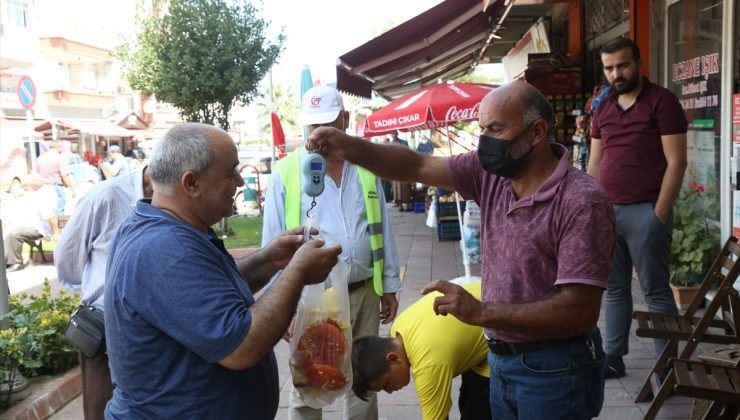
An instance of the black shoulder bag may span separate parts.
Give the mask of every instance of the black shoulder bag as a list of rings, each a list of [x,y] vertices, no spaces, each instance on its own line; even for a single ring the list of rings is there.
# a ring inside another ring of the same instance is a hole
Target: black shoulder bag
[[[88,357],[92,357],[106,352],[104,314],[102,310],[96,307],[81,305],[72,315],[65,330],[64,334],[67,341],[83,354]]]

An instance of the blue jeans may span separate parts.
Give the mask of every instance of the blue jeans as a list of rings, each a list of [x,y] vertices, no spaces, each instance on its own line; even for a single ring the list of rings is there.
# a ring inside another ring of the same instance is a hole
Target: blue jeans
[[[600,333],[597,327],[592,333],[586,334],[582,338],[515,355],[500,356],[489,352],[488,359],[491,374],[490,397],[492,415],[495,420],[511,419],[589,419],[598,416],[603,404],[605,379],[604,374],[604,354]]]
[[[631,287],[632,281],[633,265],[637,274],[642,292],[649,311],[672,314],[677,314],[677,308],[669,284],[669,264],[672,235],[672,214],[665,225],[660,222],[655,215],[652,203],[647,202],[625,205],[614,205],[617,230],[617,241],[613,255],[607,289],[604,302],[605,320],[605,350],[607,354],[615,356],[627,355],[633,307]],[[665,346],[667,340],[655,339],[656,354],[660,354]]]
[[[54,185],[54,189],[57,195],[57,203],[56,214],[58,217],[63,215],[65,207],[66,199],[66,194],[64,186],[58,185]]]

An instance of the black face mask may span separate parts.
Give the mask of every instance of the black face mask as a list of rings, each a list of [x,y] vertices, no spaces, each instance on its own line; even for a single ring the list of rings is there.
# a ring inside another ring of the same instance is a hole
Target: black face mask
[[[510,141],[503,140],[485,135],[479,135],[478,156],[482,167],[489,173],[503,177],[512,178],[519,174],[526,166],[532,153],[532,147],[521,156],[514,158],[509,158],[509,150],[514,143],[522,138],[527,131],[526,127],[520,136]]]

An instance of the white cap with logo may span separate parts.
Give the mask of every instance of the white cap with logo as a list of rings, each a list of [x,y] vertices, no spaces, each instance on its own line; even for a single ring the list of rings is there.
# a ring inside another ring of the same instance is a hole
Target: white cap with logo
[[[327,86],[319,85],[313,87],[305,92],[302,99],[301,113],[299,123],[303,126],[323,124],[330,123],[336,120],[340,111],[344,110],[342,96],[337,90]]]

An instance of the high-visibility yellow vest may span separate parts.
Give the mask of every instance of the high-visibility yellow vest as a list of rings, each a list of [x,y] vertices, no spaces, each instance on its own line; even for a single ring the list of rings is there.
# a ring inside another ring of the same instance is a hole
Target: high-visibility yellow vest
[[[383,296],[383,283],[382,279],[384,263],[383,230],[382,225],[381,210],[375,175],[363,168],[356,166],[361,185],[363,190],[373,263],[373,283],[375,292],[379,296]],[[285,216],[285,226],[287,230],[301,225],[301,201],[300,150],[295,150],[276,163],[275,168],[279,174],[285,190],[284,210]]]

